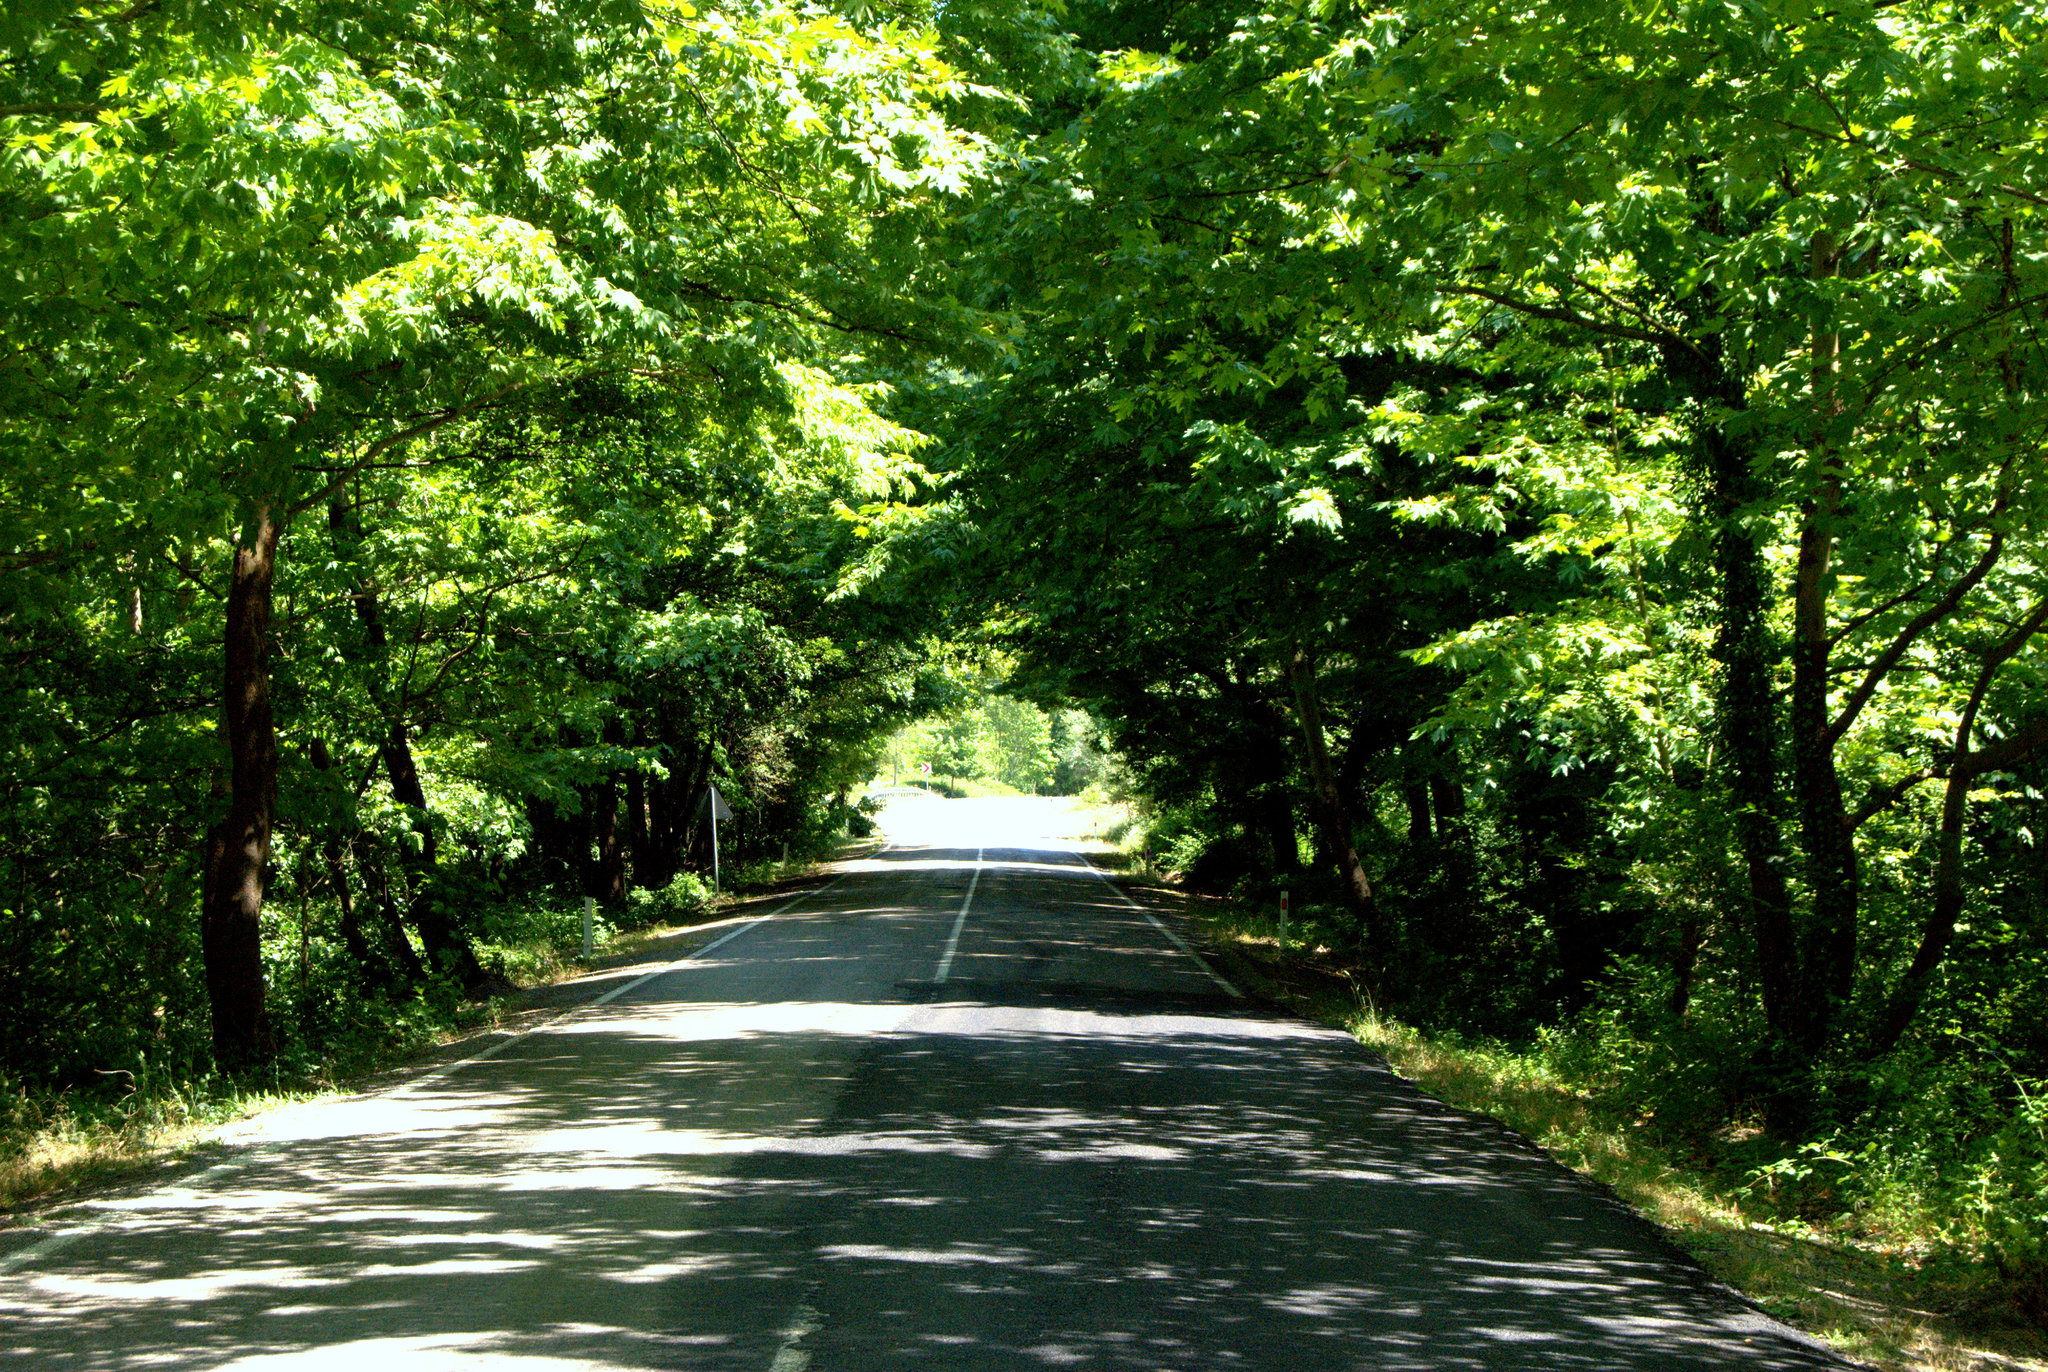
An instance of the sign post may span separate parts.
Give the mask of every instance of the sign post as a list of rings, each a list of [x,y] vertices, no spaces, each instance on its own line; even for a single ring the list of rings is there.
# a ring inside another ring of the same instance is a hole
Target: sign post
[[[702,809],[708,810],[711,822],[714,892],[721,890],[719,840],[719,820],[731,819],[733,813],[714,785],[708,787]]]
[[[1289,894],[1283,890],[1280,894],[1280,908],[1278,932],[1278,940],[1281,952],[1284,954],[1287,948],[1289,931]]]
[[[581,931],[582,935],[581,946],[581,957],[587,961],[593,953],[593,927],[595,899],[586,895],[583,909]]]

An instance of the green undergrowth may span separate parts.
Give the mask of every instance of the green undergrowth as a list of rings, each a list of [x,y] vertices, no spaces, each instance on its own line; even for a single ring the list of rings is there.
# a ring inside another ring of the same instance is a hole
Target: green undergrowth
[[[1793,1146],[1767,1139],[1753,1124],[1725,1124],[1706,1130],[1675,1129],[1644,1113],[1586,1023],[1577,1024],[1518,1043],[1409,1024],[1378,1005],[1346,960],[1296,934],[1283,953],[1273,916],[1218,900],[1189,904],[1247,987],[1349,1031],[1402,1075],[1448,1104],[1496,1119],[1536,1143],[1561,1162],[1607,1187],[1664,1229],[1711,1272],[1786,1322],[1821,1336],[1852,1357],[1896,1372],[1953,1372],[1998,1368],[2048,1369],[2048,1343],[2032,1309],[2033,1291],[1987,1258],[1993,1236],[1954,1194],[1904,1176],[1877,1176],[1867,1162],[1820,1144]],[[1124,854],[1129,870],[1146,871],[1142,853]]]

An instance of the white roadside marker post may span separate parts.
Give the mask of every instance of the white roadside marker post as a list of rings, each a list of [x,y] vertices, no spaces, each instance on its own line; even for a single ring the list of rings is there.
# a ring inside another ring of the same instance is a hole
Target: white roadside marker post
[[[1280,908],[1278,932],[1278,942],[1283,956],[1287,949],[1289,932],[1289,894],[1283,890],[1280,894]]]
[[[593,947],[594,898],[586,895],[583,909],[581,932],[581,957],[587,961],[592,955]]]

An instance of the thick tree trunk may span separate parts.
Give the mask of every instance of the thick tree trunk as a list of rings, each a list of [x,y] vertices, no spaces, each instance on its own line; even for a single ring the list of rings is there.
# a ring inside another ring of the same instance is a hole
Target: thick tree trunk
[[[1795,948],[1781,824],[1775,687],[1771,678],[1778,651],[1769,626],[1771,577],[1761,544],[1744,521],[1745,508],[1759,493],[1747,450],[1716,426],[1700,434],[1709,517],[1712,523],[1719,620],[1713,654],[1723,667],[1716,712],[1731,802],[1732,822],[1748,878],[1745,915],[1756,947],[1758,984],[1768,1030],[1780,1042],[1789,1034]],[[1739,405],[1740,393],[1717,377],[1699,377],[1689,358],[1670,359],[1693,370],[1702,400]]]
[[[1801,844],[1813,909],[1794,946],[1792,1002],[1786,1009],[1787,1027],[1806,1056],[1819,1054],[1852,990],[1861,878],[1836,764],[1829,698],[1832,665],[1828,613],[1831,561],[1842,494],[1840,461],[1826,450],[1836,406],[1835,373],[1840,338],[1828,330],[1815,330],[1810,355],[1816,447],[1824,453],[1821,481],[1804,507],[1794,582],[1793,675],[1789,720],[1794,794],[1799,811]],[[1820,278],[1835,274],[1836,254],[1830,234],[1814,235],[1812,273]]]
[[[1712,655],[1723,666],[1715,713],[1721,763],[1728,781],[1731,821],[1746,872],[1747,898],[1742,913],[1755,945],[1758,985],[1768,1031],[1775,1045],[1785,1043],[1792,991],[1793,930],[1781,819],[1776,704],[1772,675],[1778,652],[1769,623],[1771,575],[1760,541],[1751,530],[1749,506],[1765,494],[1746,444],[1733,438],[1725,426],[1708,418],[1698,432],[1699,477],[1703,498],[1700,514],[1712,538],[1718,625]],[[1667,346],[1663,354],[1667,370],[1704,406],[1740,412],[1747,402],[1742,380],[1722,358],[1719,338],[1709,330],[1697,347]],[[1717,295],[1711,282],[1688,302],[1691,309],[1710,315]],[[1703,209],[1707,223],[1717,223],[1720,209],[1711,203]]]
[[[268,655],[273,585],[280,528],[271,506],[259,506],[234,555],[225,610],[222,729],[230,754],[229,812],[209,833],[202,907],[202,950],[211,1010],[214,1053],[222,1068],[236,1069],[266,1060],[273,1050],[261,954],[261,918],[276,802],[279,755],[269,690]]]
[[[1820,1051],[1852,990],[1861,878],[1836,763],[1829,705],[1831,656],[1826,610],[1836,478],[1829,477],[1819,498],[1809,507],[1801,537],[1794,587],[1793,683],[1789,719],[1793,759],[1793,788],[1799,811],[1801,844],[1813,908],[1796,944],[1792,1002],[1787,1008],[1787,1027],[1808,1055]]]
[[[575,846],[579,831],[576,821],[564,814],[554,802],[535,796],[528,796],[524,806],[531,836],[531,850],[543,881],[565,883],[581,873]]]
[[[709,783],[713,760],[710,746],[699,743],[691,746],[686,753],[690,760],[686,767],[672,767],[669,780],[665,785],[667,821],[663,842],[674,872],[684,868],[691,849],[703,827],[699,819],[700,803]],[[708,867],[708,857],[702,865]]]
[[[1338,865],[1345,903],[1381,951],[1386,951],[1385,933],[1367,872],[1356,847],[1351,817],[1342,795],[1327,746],[1314,663],[1304,649],[1296,649],[1287,668],[1305,744],[1305,749],[1326,846]]]
[[[1261,823],[1271,847],[1274,867],[1278,875],[1290,877],[1300,871],[1300,858],[1293,802],[1285,786],[1268,786],[1258,800]]]
[[[1436,769],[1429,775],[1427,784],[1435,819],[1435,833],[1448,895],[1461,906],[1468,900],[1477,869],[1468,814],[1466,794],[1457,773],[1460,761],[1455,748],[1446,745],[1437,748]]]

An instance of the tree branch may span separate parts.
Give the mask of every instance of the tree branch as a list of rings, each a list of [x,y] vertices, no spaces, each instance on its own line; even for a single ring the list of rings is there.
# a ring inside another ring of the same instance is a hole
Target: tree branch
[[[1668,332],[1654,332],[1597,319],[1565,306],[1546,306],[1480,287],[1440,283],[1436,289],[1444,293],[1482,298],[1523,314],[1569,324],[1603,335],[1648,343],[1661,347],[1674,343],[1703,358],[1705,354],[1689,340]]]
[[[2003,550],[2003,531],[1994,530],[1985,551],[1974,566],[1954,583],[1942,598],[1913,618],[1871,664],[1827,731],[1827,740],[1831,747],[1845,734],[1893,667],[1926,631],[1953,613],[1964,597],[1982,581],[1998,560]],[[2002,492],[1993,513],[2003,510],[2007,497]]]

